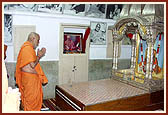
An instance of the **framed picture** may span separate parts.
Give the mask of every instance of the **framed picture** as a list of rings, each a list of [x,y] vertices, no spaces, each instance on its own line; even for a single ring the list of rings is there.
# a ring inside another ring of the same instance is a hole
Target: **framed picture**
[[[4,43],[8,45],[12,43],[13,42],[12,37],[12,15],[10,14],[4,14]]]
[[[106,45],[106,37],[107,23],[101,22],[91,22],[90,26],[91,26],[90,41],[91,45]]]
[[[83,33],[74,33],[64,32],[64,48],[63,53],[81,53],[82,51],[82,45]]]
[[[105,18],[105,14],[106,6],[105,4],[86,4],[85,8],[86,10],[85,11],[85,15],[89,17],[101,18]]]
[[[63,7],[64,5],[63,9],[63,13],[66,14],[71,15],[69,14],[73,15],[84,16],[85,14],[85,4],[64,4]]]
[[[37,4],[36,7],[37,5],[37,10],[38,12],[42,12],[55,13],[60,13],[61,14],[63,10],[63,8],[62,4]]]
[[[37,12],[52,13],[57,13],[62,14],[62,8],[63,10],[62,5],[63,4],[28,4],[24,3],[26,4],[5,4],[4,7],[5,10],[19,11],[30,12],[28,11]]]
[[[123,6],[122,4],[108,4],[107,7],[106,18],[108,19],[112,19],[117,20],[120,16],[121,11]]]
[[[27,11],[25,12],[32,11],[36,11],[37,9],[37,5],[35,4],[5,4],[4,7],[5,10],[20,11]]]

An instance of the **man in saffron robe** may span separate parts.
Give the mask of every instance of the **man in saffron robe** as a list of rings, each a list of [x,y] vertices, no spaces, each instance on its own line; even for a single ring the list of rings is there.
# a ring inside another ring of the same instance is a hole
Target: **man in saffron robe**
[[[31,32],[28,37],[28,39],[21,47],[17,60],[15,78],[16,76],[16,83],[18,86],[21,93],[21,101],[22,105],[21,106],[23,107],[24,111],[40,111],[40,110],[42,106],[43,97],[42,84],[47,84],[48,82],[48,80],[45,75],[39,63],[39,60],[45,55],[46,51],[45,47],[40,50],[38,48],[37,55],[36,54],[35,50],[39,44],[40,37],[39,34],[35,33],[36,32]]]

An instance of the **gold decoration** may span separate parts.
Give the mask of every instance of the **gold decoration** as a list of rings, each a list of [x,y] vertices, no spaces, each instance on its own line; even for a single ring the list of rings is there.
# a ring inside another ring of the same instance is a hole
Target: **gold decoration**
[[[144,28],[146,27],[140,24],[140,28],[141,27],[144,34],[148,33],[147,32],[146,28]]]
[[[142,83],[143,85],[144,81],[143,79],[135,78],[135,81],[139,83]]]
[[[145,78],[145,75],[141,73],[137,72],[135,72],[135,76],[140,78],[143,79]]]
[[[121,26],[118,32],[119,35],[121,35],[124,28],[125,28],[126,24],[124,24],[123,26],[122,24],[122,28]]]
[[[123,77],[123,74],[118,72],[116,72],[115,75],[121,77]]]
[[[152,79],[157,80],[164,79],[164,69],[162,68],[161,72],[157,74],[154,72],[152,72]]]

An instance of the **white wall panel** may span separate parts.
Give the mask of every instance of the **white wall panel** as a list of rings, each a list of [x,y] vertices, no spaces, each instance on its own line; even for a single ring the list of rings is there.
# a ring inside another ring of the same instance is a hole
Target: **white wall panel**
[[[60,37],[59,39],[60,24],[64,23],[71,24],[79,24],[90,25],[90,21],[96,21],[107,22],[107,25],[112,25],[116,22],[115,21],[107,19],[101,19],[85,17],[73,16],[64,15],[56,14],[35,13],[24,13],[16,12],[14,13],[13,14],[13,25],[32,25],[36,26],[36,32],[40,34],[41,38],[40,41],[39,48],[44,47],[46,47],[47,51],[45,56],[40,60],[45,61],[50,61],[59,60],[59,43]],[[106,46],[104,47],[101,46],[93,47],[91,45],[90,50],[90,59],[105,59],[106,57]],[[7,52],[8,56],[6,60],[6,61],[11,62],[15,61],[14,60],[14,56],[12,56],[14,53],[14,47],[12,44],[10,47],[9,45]],[[84,33],[86,31],[82,30],[76,30]],[[66,31],[77,31],[73,29],[69,30]]]

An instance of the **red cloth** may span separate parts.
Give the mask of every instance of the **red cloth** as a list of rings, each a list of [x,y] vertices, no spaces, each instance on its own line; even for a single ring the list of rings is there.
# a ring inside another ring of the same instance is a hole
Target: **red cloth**
[[[131,39],[132,39],[133,35],[134,34],[130,33],[126,35]]]
[[[85,32],[84,38],[82,40],[82,53],[85,53],[86,43],[86,41],[90,33],[90,29],[91,31],[90,27],[88,27]]]
[[[6,59],[6,55],[7,45],[4,45],[4,61]]]

